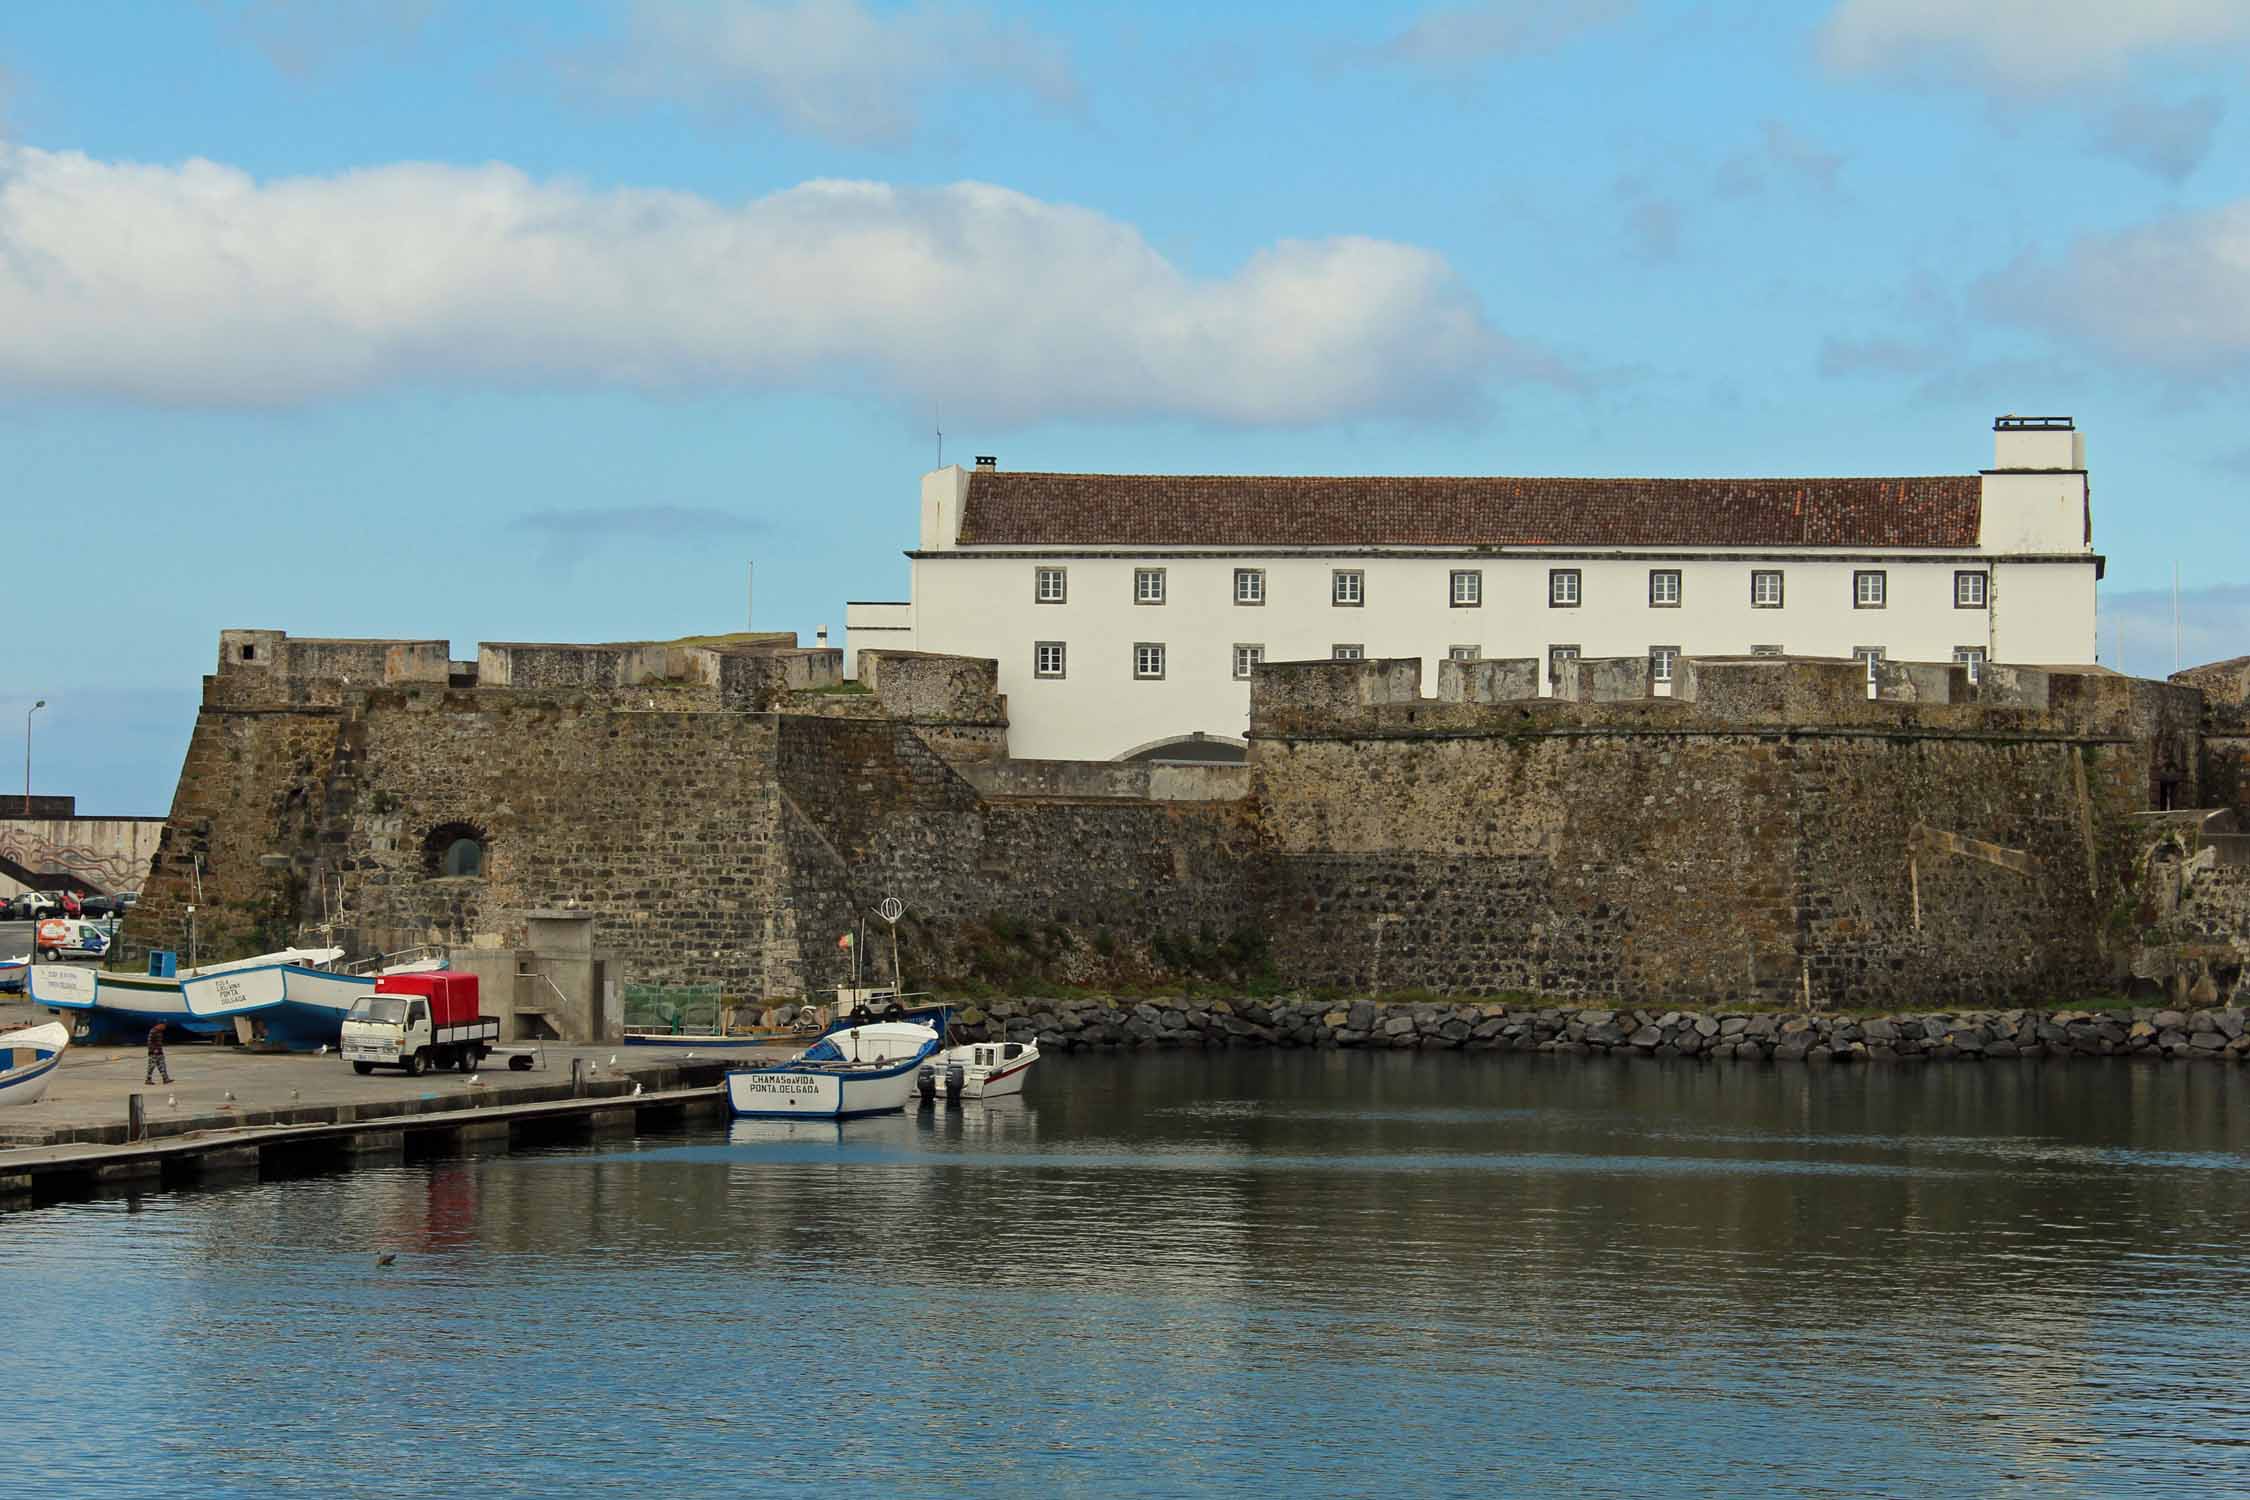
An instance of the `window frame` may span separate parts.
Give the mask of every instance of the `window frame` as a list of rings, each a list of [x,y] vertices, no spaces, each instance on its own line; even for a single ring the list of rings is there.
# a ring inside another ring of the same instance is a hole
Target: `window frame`
[[[1035,680],[1061,680],[1067,678],[1067,643],[1060,641],[1034,641],[1034,668],[1033,675]],[[1042,665],[1042,654],[1051,649],[1056,653],[1057,667],[1052,671],[1045,670]]]
[[[1482,608],[1482,569],[1457,569],[1451,571],[1449,577],[1449,608]],[[1468,583],[1470,598],[1462,598],[1464,580]]]
[[[1953,660],[1955,664],[1963,665],[1969,668],[1969,678],[1972,684],[1980,682],[1983,669],[1989,664],[1989,647],[1981,645],[1964,645],[1953,648]]]
[[[1364,607],[1366,596],[1365,569],[1333,569],[1331,584],[1331,607],[1358,608]],[[1352,581],[1353,597],[1348,600],[1342,597],[1347,578]]]
[[[1751,607],[1755,609],[1779,609],[1785,607],[1785,569],[1753,569],[1751,573]],[[1774,582],[1774,598],[1770,601],[1762,601],[1759,597],[1760,579],[1771,578]]]
[[[1786,646],[1779,644],[1753,644],[1748,651],[1752,657],[1773,658],[1787,657]]]
[[[1162,567],[1150,568],[1136,567],[1134,571],[1133,595],[1136,606],[1162,606],[1168,602],[1168,592],[1167,569]],[[1142,587],[1144,580],[1154,579],[1155,589],[1153,597],[1145,596]]]
[[[1549,573],[1549,595],[1548,604],[1550,608],[1577,608],[1582,605],[1584,592],[1582,570],[1575,568],[1550,568]],[[1570,597],[1566,600],[1559,598],[1563,579],[1568,579]]]
[[[1863,661],[1866,681],[1872,688],[1877,682],[1876,667],[1888,660],[1886,648],[1878,646],[1855,646],[1852,650],[1853,659]]]
[[[1364,661],[1366,657],[1364,643],[1333,643],[1330,660],[1335,661]]]
[[[1989,570],[1981,569],[1955,570],[1954,577],[1954,606],[1958,609],[1968,609],[1983,610],[1989,608]],[[1976,580],[1977,597],[1973,602],[1963,599],[1963,585],[1971,580]]]
[[[1035,567],[1035,603],[1044,605],[1051,604],[1064,604],[1068,602],[1067,567],[1039,565]],[[1047,597],[1046,584],[1050,576],[1057,581],[1057,591],[1053,597]]]
[[[1234,680],[1247,681],[1251,679],[1256,665],[1264,664],[1265,643],[1247,643],[1237,642],[1232,645],[1231,651],[1232,675]],[[1245,663],[1243,657],[1245,652],[1256,652],[1255,659]]]
[[[1681,608],[1684,596],[1684,579],[1682,569],[1651,569],[1649,573],[1649,604],[1651,608]],[[1672,596],[1669,600],[1659,597],[1659,579],[1671,580]]]
[[[1447,647],[1447,659],[1458,662],[1470,662],[1482,660],[1480,644],[1454,644]]]
[[[1670,683],[1677,680],[1677,664],[1683,653],[1679,646],[1653,645],[1649,649],[1650,677],[1651,684],[1659,682]]]
[[[1559,685],[1560,675],[1560,665],[1563,660],[1582,660],[1582,647],[1577,644],[1550,644],[1547,650],[1547,672],[1550,685]]]
[[[1165,681],[1168,664],[1168,653],[1165,642],[1134,642],[1132,662],[1132,676],[1135,681]],[[1152,672],[1143,670],[1143,653],[1151,651],[1155,653],[1156,670]]]
[[[1887,569],[1856,569],[1853,574],[1852,592],[1855,609],[1878,610],[1887,608]],[[1876,597],[1871,601],[1866,599],[1866,580],[1874,580]]]
[[[1261,607],[1267,602],[1266,570],[1261,568],[1235,568],[1234,573],[1234,604],[1243,607]],[[1247,582],[1253,586],[1255,597],[1244,597],[1244,586]]]

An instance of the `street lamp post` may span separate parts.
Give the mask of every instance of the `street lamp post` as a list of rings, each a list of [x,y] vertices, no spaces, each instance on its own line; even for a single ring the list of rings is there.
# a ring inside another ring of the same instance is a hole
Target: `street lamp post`
[[[31,813],[31,740],[32,716],[47,705],[43,699],[35,702],[26,715],[24,816],[28,819]]]

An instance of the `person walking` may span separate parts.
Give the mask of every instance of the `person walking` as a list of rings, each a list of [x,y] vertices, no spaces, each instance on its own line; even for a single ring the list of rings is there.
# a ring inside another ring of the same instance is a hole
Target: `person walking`
[[[160,1021],[152,1026],[147,1036],[147,1062],[144,1086],[157,1083],[160,1073],[163,1082],[171,1084],[173,1080],[168,1068],[164,1046],[164,1038],[168,1023]]]

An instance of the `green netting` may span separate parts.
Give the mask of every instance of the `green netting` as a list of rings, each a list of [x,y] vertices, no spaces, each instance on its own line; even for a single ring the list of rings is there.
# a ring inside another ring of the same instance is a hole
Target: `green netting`
[[[715,1033],[720,1029],[724,1007],[719,985],[670,986],[627,984],[624,991],[624,1025],[628,1030],[694,1034]]]

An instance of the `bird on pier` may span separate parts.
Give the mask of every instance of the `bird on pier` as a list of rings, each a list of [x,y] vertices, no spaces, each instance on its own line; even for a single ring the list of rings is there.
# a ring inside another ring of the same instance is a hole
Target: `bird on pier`
[[[633,1087],[632,1094],[637,1097],[642,1094],[644,1090],[642,1083],[636,1082]]]
[[[324,1057],[329,1049],[327,1044],[324,1043],[317,1049],[316,1056]]]
[[[384,1251],[378,1253],[375,1259],[375,1263],[378,1267],[391,1265],[396,1259],[395,1252]]]
[[[609,1064],[613,1066],[617,1063],[618,1059],[616,1054],[611,1054],[608,1059]]]
[[[471,1074],[466,1081],[469,1087],[477,1087],[481,1086],[481,1075],[477,1074]]]
[[[301,1099],[301,1090],[294,1088],[290,1091],[290,1099],[295,1102]]]
[[[166,1100],[167,1106],[176,1107],[178,1103],[176,1095],[168,1095]]]

